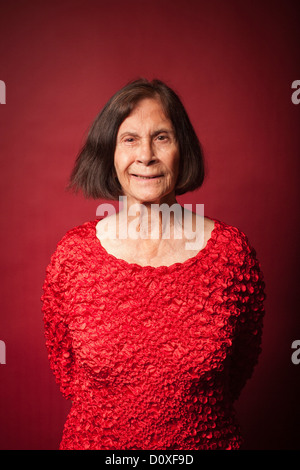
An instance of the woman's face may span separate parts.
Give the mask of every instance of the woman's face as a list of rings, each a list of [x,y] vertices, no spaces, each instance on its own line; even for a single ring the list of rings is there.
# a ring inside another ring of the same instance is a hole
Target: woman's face
[[[114,160],[117,176],[124,192],[124,195],[128,197],[128,203],[151,203],[176,202],[174,189],[177,181],[179,164],[179,148],[171,121],[166,117],[159,100],[146,98],[140,101],[129,116],[125,119],[118,130]]]

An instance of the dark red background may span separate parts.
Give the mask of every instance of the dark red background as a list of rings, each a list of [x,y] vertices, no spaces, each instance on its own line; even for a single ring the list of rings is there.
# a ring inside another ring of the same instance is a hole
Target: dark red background
[[[57,243],[67,230],[86,221],[95,219],[97,205],[104,201],[85,200],[64,190],[76,155],[91,121],[111,95],[130,80],[141,76],[164,79],[180,94],[203,145],[208,167],[207,177],[202,189],[179,198],[179,202],[205,203],[205,214],[236,226],[245,232],[256,249],[264,272],[267,289],[266,314],[262,354],[253,378],[245,388],[237,406],[238,413],[248,449],[299,449],[300,367],[291,362],[291,343],[300,337],[299,310],[298,244],[299,236],[298,207],[299,195],[300,107],[291,102],[291,83],[300,78],[299,62],[299,18],[296,1],[177,1],[171,0],[125,1],[61,0],[0,2],[0,79],[6,82],[8,104],[0,106],[1,195],[1,306],[0,339],[6,342],[7,364],[0,366],[0,418],[1,428],[0,445],[2,449],[57,449],[69,405],[62,397],[50,370],[44,343],[40,298],[46,267]]]

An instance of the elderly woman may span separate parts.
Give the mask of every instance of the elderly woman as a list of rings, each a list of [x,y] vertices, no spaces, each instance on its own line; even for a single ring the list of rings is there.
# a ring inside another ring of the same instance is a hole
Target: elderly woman
[[[63,395],[73,403],[63,431],[60,449],[145,450],[240,449],[242,440],[233,405],[256,364],[260,349],[265,294],[263,275],[254,249],[242,231],[216,219],[202,216],[179,205],[175,196],[200,188],[204,178],[204,163],[200,144],[182,103],[176,93],[161,81],[136,80],[127,85],[112,97],[94,121],[86,141],[77,158],[70,180],[69,188],[82,191],[86,197],[116,200],[121,196],[126,199],[126,205],[118,212],[73,228],[60,240],[48,266],[42,296],[46,341],[50,363]],[[135,231],[127,227],[135,221]],[[187,245],[192,240],[202,242]],[[172,206],[178,210],[168,211]]]

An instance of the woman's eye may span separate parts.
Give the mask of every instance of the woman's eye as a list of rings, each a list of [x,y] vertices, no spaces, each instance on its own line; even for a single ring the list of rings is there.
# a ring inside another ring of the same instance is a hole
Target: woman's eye
[[[160,135],[157,137],[159,141],[162,141],[167,140],[167,136],[165,135]]]

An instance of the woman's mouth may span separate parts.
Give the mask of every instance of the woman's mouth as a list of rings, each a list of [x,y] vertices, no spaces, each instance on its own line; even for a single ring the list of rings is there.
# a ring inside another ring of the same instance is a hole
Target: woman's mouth
[[[147,176],[141,175],[131,174],[131,177],[134,177],[135,179],[148,180],[152,180],[157,179],[163,176],[164,175],[157,175]]]

